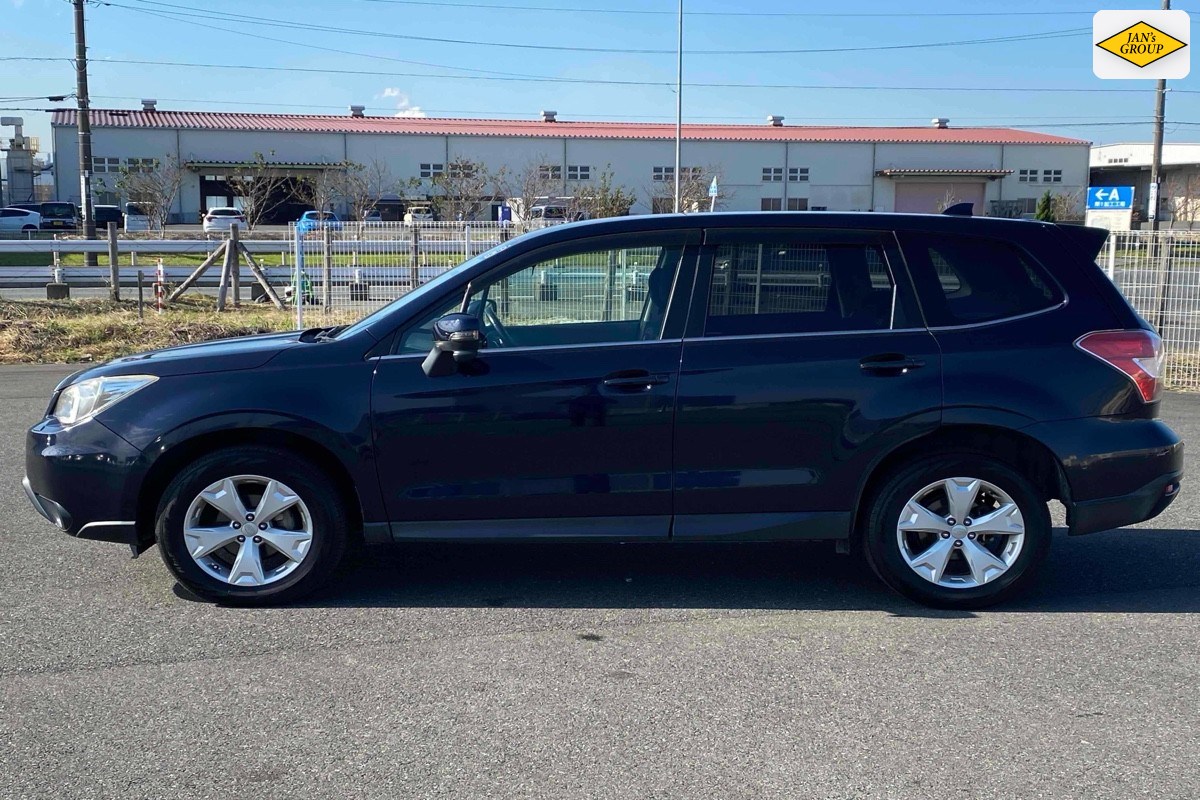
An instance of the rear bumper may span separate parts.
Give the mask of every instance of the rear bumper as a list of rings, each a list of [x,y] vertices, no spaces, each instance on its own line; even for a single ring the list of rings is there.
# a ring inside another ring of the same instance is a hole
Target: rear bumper
[[[1178,495],[1183,474],[1183,443],[1169,426],[1157,419],[1131,419],[1098,417],[1037,424],[1023,430],[1048,446],[1061,464],[1068,491],[1064,501],[1067,508],[1069,531],[1072,535],[1086,534],[1134,524],[1158,516]]]
[[[1182,471],[1153,480],[1136,491],[1120,497],[1075,503],[1069,514],[1069,534],[1078,535],[1113,529],[1154,518],[1169,506],[1180,493]]]

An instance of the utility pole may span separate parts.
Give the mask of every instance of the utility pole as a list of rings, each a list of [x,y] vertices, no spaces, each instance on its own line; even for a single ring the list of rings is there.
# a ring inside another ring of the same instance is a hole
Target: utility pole
[[[675,139],[674,194],[674,212],[679,213],[681,209],[681,159],[682,93],[683,47],[683,27],[684,21],[683,0],[679,0],[678,25],[677,102],[677,109]]]
[[[1151,230],[1158,230],[1159,222],[1158,218],[1162,161],[1165,114],[1165,102],[1166,82],[1163,78],[1157,81],[1155,108],[1154,134],[1148,204],[1148,213],[1150,220]],[[1162,0],[1162,10],[1170,10],[1170,0]]]
[[[75,63],[77,75],[77,118],[79,153],[80,188],[81,193],[80,204],[85,239],[92,240],[96,238],[95,222],[91,198],[91,182],[92,148],[89,106],[87,60],[85,33],[84,0],[72,0],[74,8],[74,20],[76,51]],[[93,266],[96,262],[95,255],[88,253],[86,264]]]

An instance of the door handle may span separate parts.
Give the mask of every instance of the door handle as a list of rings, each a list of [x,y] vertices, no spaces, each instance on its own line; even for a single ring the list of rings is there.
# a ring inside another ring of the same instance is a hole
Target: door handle
[[[925,365],[923,360],[896,353],[886,353],[866,357],[859,361],[860,368],[866,372],[885,374],[902,374]]]
[[[605,387],[625,392],[649,391],[653,386],[667,383],[670,378],[667,374],[653,374],[645,370],[625,370],[608,375],[601,380]]]

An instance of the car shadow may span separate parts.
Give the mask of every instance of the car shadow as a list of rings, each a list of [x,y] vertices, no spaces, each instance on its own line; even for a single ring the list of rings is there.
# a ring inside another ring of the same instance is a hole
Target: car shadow
[[[782,610],[875,610],[902,616],[969,618],[975,613],[929,609],[897,596],[880,583],[861,558],[838,555],[830,543],[722,544],[686,545],[672,544],[412,543],[366,548],[350,558],[335,580],[300,605],[313,607],[584,608],[700,608]],[[1071,538],[1058,528],[1047,564],[1028,592],[989,612],[1074,612],[1175,613],[1200,611],[1200,530],[1134,529]]]

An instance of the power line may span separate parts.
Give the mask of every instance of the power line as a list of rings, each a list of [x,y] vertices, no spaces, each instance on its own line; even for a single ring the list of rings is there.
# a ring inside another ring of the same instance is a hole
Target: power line
[[[882,12],[857,13],[829,12],[746,12],[692,11],[686,12],[688,17],[763,17],[786,18],[884,18],[907,17],[1031,17],[1054,16],[1093,16],[1094,10],[1080,11],[990,12],[948,12],[944,13]],[[588,7],[562,7],[497,4],[445,2],[438,0],[360,0],[380,4],[435,7],[445,9],[477,9],[509,12],[517,11],[553,12],[622,15],[641,15],[674,16],[674,11],[643,9],[611,9]]]
[[[446,80],[490,81],[660,87],[672,87],[674,82],[558,77],[516,78],[469,75],[456,75],[284,66],[236,64],[224,64],[134,59],[106,59],[93,62],[92,66],[114,64],[179,67],[193,69],[276,71],[312,74],[358,75],[384,77],[407,77]],[[1054,87],[938,86],[903,86],[741,83],[731,82],[685,82],[684,87],[703,88],[820,90],[845,91],[906,91],[1064,93],[1087,93],[1098,94],[1143,93],[1145,89],[1127,88]],[[35,57],[25,57],[29,61],[56,61],[61,59]],[[1200,90],[1175,90],[1177,94],[1200,94]]]
[[[177,10],[156,12],[162,15],[227,22],[232,19],[257,25],[318,32],[326,35],[332,33],[409,41],[550,52],[595,53],[647,55],[676,54],[672,49],[594,47],[533,44],[433,37],[317,25],[232,13],[196,12],[189,7],[152,0],[135,0],[140,3]],[[688,55],[728,56],[735,55],[796,55],[940,48],[957,46],[1032,41],[1080,36],[1090,33],[1091,28],[1073,28],[1060,30],[1018,34],[1007,36],[934,42],[830,48],[733,49],[729,50],[689,50]],[[102,2],[106,6],[145,13],[150,10],[115,2]]]

